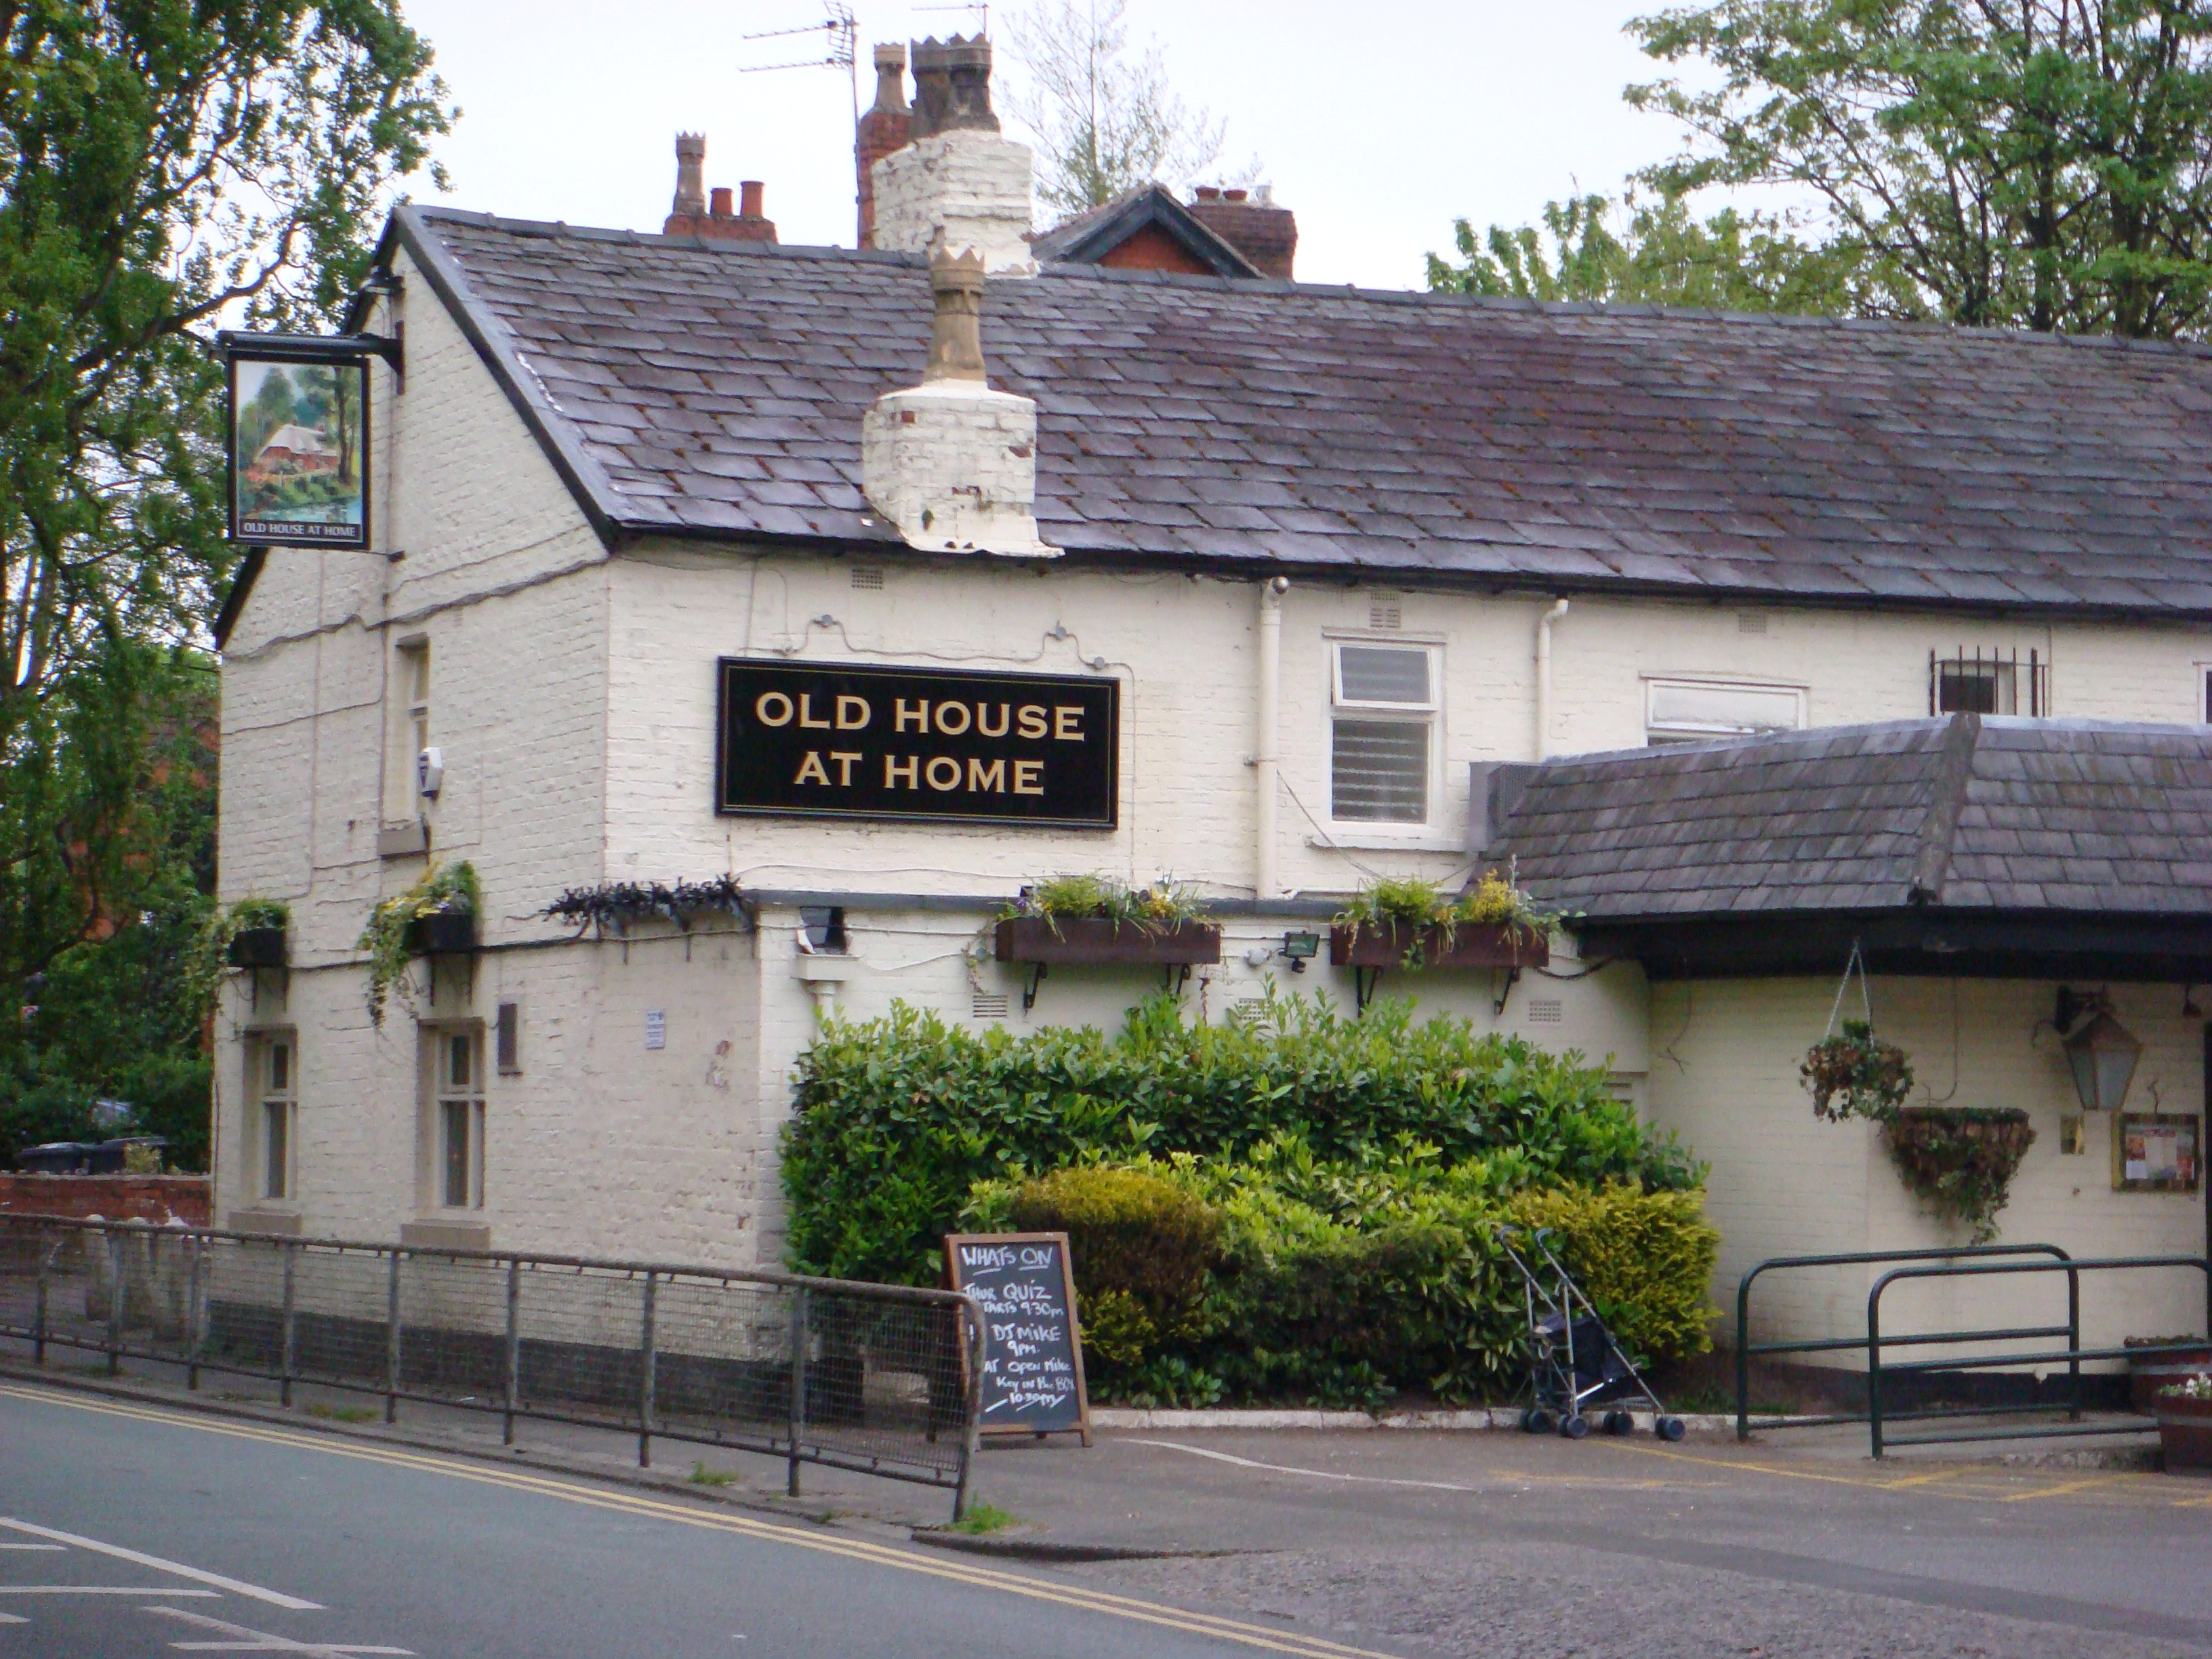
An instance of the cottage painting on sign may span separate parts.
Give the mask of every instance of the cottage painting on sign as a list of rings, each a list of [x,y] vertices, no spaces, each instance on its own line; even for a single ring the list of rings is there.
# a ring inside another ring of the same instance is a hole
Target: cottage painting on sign
[[[257,544],[363,548],[368,544],[367,361],[360,356],[261,355],[234,346],[229,353],[229,446],[232,540]]]
[[[850,665],[811,665],[725,658],[721,668],[718,804],[723,812],[1112,829],[1117,821],[1119,682],[1112,679]]]

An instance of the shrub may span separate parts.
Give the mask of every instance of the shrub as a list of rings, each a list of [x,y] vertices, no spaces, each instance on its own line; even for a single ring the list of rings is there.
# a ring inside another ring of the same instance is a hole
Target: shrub
[[[1432,1146],[1409,1141],[1351,1160],[1322,1161],[1300,1137],[1283,1134],[1254,1147],[1245,1158],[1140,1157],[1133,1169],[1204,1200],[1222,1221],[1222,1258],[1207,1289],[1179,1331],[1130,1324],[1142,1308],[1124,1292],[1080,1289],[1086,1356],[1107,1352],[1093,1379],[1102,1396],[1172,1401],[1183,1378],[1216,1379],[1240,1398],[1299,1398],[1325,1406],[1372,1407],[1397,1389],[1424,1388],[1447,1400],[1502,1396],[1517,1384],[1525,1359],[1522,1285],[1496,1243],[1501,1221],[1553,1227],[1565,1257],[1628,1348],[1651,1358],[1680,1358],[1706,1346],[1706,1290],[1717,1241],[1695,1193],[1644,1190],[1630,1183],[1537,1191],[1517,1187],[1517,1161],[1509,1156],[1447,1164]],[[963,1224],[1010,1224],[1012,1184],[982,1182]]]
[[[799,1059],[795,1115],[783,1133],[782,1177],[790,1207],[790,1261],[799,1270],[891,1282],[933,1284],[942,1278],[941,1246],[979,1181],[1013,1180],[1084,1162],[1126,1164],[1144,1152],[1234,1158],[1284,1134],[1321,1164],[1370,1162],[1391,1147],[1418,1141],[1443,1165],[1476,1162],[1496,1190],[1625,1178],[1654,1189],[1697,1187],[1704,1173],[1669,1138],[1653,1135],[1609,1092],[1606,1072],[1442,1015],[1416,1024],[1407,1002],[1379,1002],[1352,1019],[1326,999],[1270,996],[1264,1018],[1237,1025],[1190,1024],[1172,998],[1141,1004],[1112,1039],[1092,1028],[1050,1028],[1018,1038],[1000,1028],[976,1034],[902,1004],[880,1020],[829,1026]]]
[[[1704,1218],[1700,1194],[1677,1192],[1644,1193],[1632,1186],[1612,1184],[1600,1189],[1570,1188],[1518,1194],[1505,1206],[1511,1219],[1528,1226],[1551,1229],[1558,1236],[1553,1248],[1603,1316],[1616,1338],[1632,1354],[1672,1358],[1705,1352],[1711,1346],[1709,1326],[1715,1314],[1707,1292],[1717,1257],[1720,1235]]]

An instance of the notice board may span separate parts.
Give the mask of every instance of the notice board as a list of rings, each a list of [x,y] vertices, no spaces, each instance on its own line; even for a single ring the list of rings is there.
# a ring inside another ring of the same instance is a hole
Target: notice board
[[[1065,1232],[949,1236],[944,1245],[951,1288],[971,1292],[979,1302],[986,1334],[980,1422],[984,1434],[1078,1432],[1087,1447],[1091,1437],[1069,1243]]]

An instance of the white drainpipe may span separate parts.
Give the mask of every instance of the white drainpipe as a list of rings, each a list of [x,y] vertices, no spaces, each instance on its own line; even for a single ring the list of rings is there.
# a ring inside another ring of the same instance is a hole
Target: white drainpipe
[[[1263,901],[1278,896],[1277,847],[1278,707],[1280,672],[1280,603],[1290,585],[1287,578],[1277,576],[1263,581],[1259,588],[1255,800],[1255,897]]]
[[[1552,665],[1552,631],[1554,623],[1569,613],[1570,601],[1562,597],[1538,618],[1535,638],[1535,759],[1546,759],[1551,752],[1553,683]]]

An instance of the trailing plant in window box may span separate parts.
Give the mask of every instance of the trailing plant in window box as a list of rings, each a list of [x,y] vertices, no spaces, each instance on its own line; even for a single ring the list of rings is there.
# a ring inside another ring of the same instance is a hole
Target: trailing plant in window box
[[[374,1023],[380,1025],[386,996],[413,957],[447,950],[472,948],[481,901],[477,878],[471,865],[464,861],[448,866],[431,866],[412,887],[377,904],[355,947],[369,954],[368,1005]]]
[[[2008,1202],[2009,1183],[2037,1136],[2025,1111],[2016,1109],[1957,1109],[1917,1108],[1900,1111],[1885,1126],[1890,1150],[1907,1187],[1936,1206],[1939,1213],[1969,1226],[1973,1243],[1985,1243],[1996,1236],[1996,1216]]]
[[[225,969],[282,967],[286,963],[285,935],[289,921],[289,907],[282,902],[248,896],[224,909],[210,912],[188,960],[187,969],[195,995],[204,1002],[214,997]]]
[[[994,954],[999,961],[1030,963],[1208,963],[1219,962],[1220,927],[1206,918],[1195,890],[1164,876],[1147,887],[1133,888],[1102,873],[1062,874],[1030,884],[1002,915],[994,930]]]
[[[1376,968],[1542,966],[1549,961],[1549,939],[1557,919],[1541,911],[1512,878],[1492,869],[1456,897],[1440,884],[1417,878],[1380,878],[1361,890],[1332,922],[1330,958],[1333,965]]]
[[[580,933],[586,928],[623,933],[631,922],[655,919],[666,920],[687,930],[694,918],[708,915],[745,915],[744,896],[735,878],[726,876],[707,882],[678,881],[672,884],[659,883],[605,882],[592,886],[568,889],[540,914],[547,917],[577,925]]]
[[[1870,1021],[1844,1021],[1840,1034],[1828,1036],[1811,1047],[1801,1068],[1801,1077],[1812,1097],[1816,1115],[1833,1122],[1855,1116],[1884,1123],[1893,1121],[1915,1084],[1911,1060],[1901,1048],[1875,1036]]]

